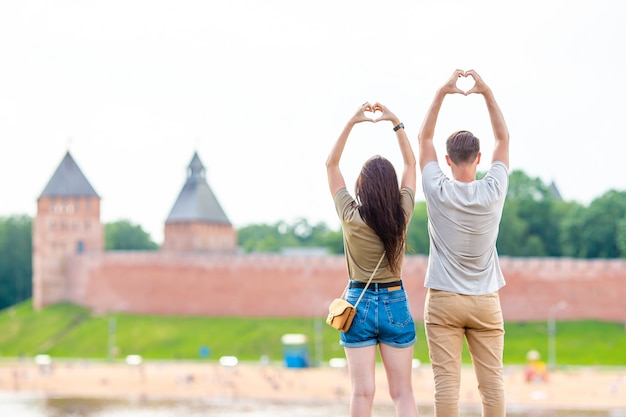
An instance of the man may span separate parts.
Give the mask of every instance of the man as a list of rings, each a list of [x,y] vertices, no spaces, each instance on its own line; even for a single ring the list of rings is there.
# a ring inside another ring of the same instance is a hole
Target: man
[[[508,186],[509,134],[502,114],[491,90],[475,71],[456,70],[450,79],[438,90],[425,118],[419,134],[419,162],[422,175],[422,184],[427,204],[430,244],[429,261],[424,284],[428,289],[424,314],[426,333],[435,383],[435,417],[458,416],[462,345],[465,338],[469,347],[482,401],[484,417],[505,416],[505,408],[502,357],[504,341],[504,327],[498,290],[506,284],[500,268],[496,247],[499,226]],[[451,168],[453,179],[447,178],[440,168],[433,142],[434,130],[443,100],[447,94],[481,94],[485,99],[495,140],[491,166],[483,179],[476,180],[477,167],[481,158],[479,140],[470,132],[462,131],[451,134],[446,143],[446,162]],[[465,93],[455,85],[459,77],[472,77],[476,84]]]

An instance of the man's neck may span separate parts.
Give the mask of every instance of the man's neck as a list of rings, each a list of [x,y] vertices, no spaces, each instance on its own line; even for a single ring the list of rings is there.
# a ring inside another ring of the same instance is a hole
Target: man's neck
[[[471,166],[458,166],[452,170],[453,178],[457,181],[467,183],[475,181],[476,177],[476,171],[475,167]]]

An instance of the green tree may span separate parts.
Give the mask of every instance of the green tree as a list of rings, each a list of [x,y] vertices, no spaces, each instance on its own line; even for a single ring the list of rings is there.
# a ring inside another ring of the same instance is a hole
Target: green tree
[[[561,220],[556,209],[559,200],[553,193],[551,187],[547,186],[538,178],[532,178],[522,171],[518,170],[512,170],[509,176],[509,186],[501,225],[501,229],[509,229],[517,233],[517,248],[506,246],[510,256],[562,256],[561,241]]]
[[[579,256],[586,258],[618,258],[626,255],[620,248],[619,238],[623,238],[620,234],[620,227],[626,216],[626,192],[622,191],[611,190],[592,201],[588,208],[584,211],[582,224],[581,237],[581,243],[582,245]]]
[[[618,222],[617,227],[617,245],[620,252],[620,257],[626,257],[626,218],[623,218]]]
[[[279,252],[281,248],[281,242],[286,241],[281,237],[287,229],[287,225],[283,222],[279,222],[274,224],[251,224],[238,229],[237,234],[239,247],[245,252]]]
[[[528,226],[526,221],[519,216],[518,202],[514,200],[507,200],[504,207],[502,217],[499,228],[499,232],[496,245],[499,255],[508,256],[524,256],[532,251],[526,247],[526,239]]]
[[[575,202],[563,202],[560,206],[559,214],[561,217],[561,239],[562,256],[578,258],[585,252],[583,239],[584,221],[586,208]]]
[[[322,222],[312,225],[305,219],[302,218],[297,220],[292,224],[281,221],[274,224],[254,224],[243,227],[238,230],[238,243],[241,249],[245,252],[264,252],[277,253],[285,248],[296,247],[323,247],[328,249],[329,253],[343,253],[343,237],[341,231],[331,230],[326,224]]]
[[[318,223],[314,228],[313,238],[310,243],[314,246],[323,247],[327,248],[329,253],[334,254],[340,254],[344,253],[343,238],[343,234],[341,228],[337,230],[332,230],[324,223]]]
[[[111,223],[104,224],[105,240],[105,250],[154,250],[158,249],[158,245],[151,239],[150,235],[141,228],[141,226],[133,224],[127,220],[121,220]]]
[[[32,218],[23,215],[4,218],[0,218],[0,310],[32,297]]]
[[[427,255],[429,252],[429,246],[430,242],[428,232],[428,222],[426,202],[420,201],[422,202],[416,202],[412,218],[407,231],[407,253],[412,254],[422,254]]]

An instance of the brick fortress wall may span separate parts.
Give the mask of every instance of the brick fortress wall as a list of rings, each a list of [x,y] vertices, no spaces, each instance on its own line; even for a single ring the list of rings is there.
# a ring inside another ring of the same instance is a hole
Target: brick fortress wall
[[[76,254],[70,260],[67,300],[90,308],[99,313],[118,311],[143,314],[272,317],[325,317],[329,301],[341,294],[346,282],[346,266],[343,256],[222,255],[188,254],[159,251],[155,252],[99,252]],[[555,314],[559,320],[574,319],[593,319],[626,323],[626,260],[583,260],[552,258],[501,258],[501,264],[508,284],[500,291],[505,321],[547,320],[549,309],[564,300],[568,307]],[[426,293],[423,283],[427,260],[425,256],[407,256],[404,268],[404,280],[410,299],[412,312],[416,320],[423,319],[423,305]]]
[[[114,311],[148,314],[225,316],[325,317],[329,302],[341,294],[347,282],[344,256],[237,255],[237,235],[207,183],[205,168],[196,152],[187,168],[187,179],[165,223],[165,240],[160,252],[104,252],[103,226],[100,220],[100,199],[68,151],[39,198],[33,230],[33,303],[36,309],[63,300],[88,307],[99,313]],[[626,260],[595,260],[504,258],[500,262],[508,284],[500,293],[506,321],[545,320],[556,305],[563,301],[569,306],[558,312],[558,319],[592,319],[626,322]],[[423,256],[405,257],[404,278],[415,319],[422,319],[426,290],[422,286],[428,260]]]

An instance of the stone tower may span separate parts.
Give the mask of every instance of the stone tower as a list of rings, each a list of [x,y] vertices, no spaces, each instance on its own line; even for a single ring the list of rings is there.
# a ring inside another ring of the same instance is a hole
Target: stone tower
[[[237,237],[236,232],[224,212],[206,180],[206,169],[195,151],[187,170],[187,179],[165,223],[162,251],[189,252],[207,252],[234,253],[237,248]]]
[[[103,251],[103,226],[100,220],[100,198],[80,169],[68,151],[41,194],[37,200],[37,212],[33,227],[33,305],[36,310],[48,305],[68,300],[69,285],[68,260],[73,254],[89,251]]]

